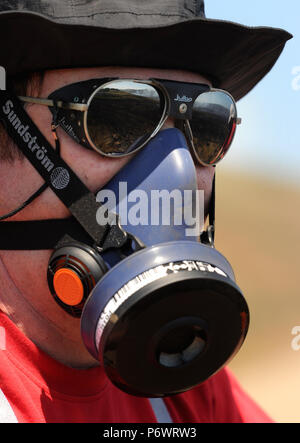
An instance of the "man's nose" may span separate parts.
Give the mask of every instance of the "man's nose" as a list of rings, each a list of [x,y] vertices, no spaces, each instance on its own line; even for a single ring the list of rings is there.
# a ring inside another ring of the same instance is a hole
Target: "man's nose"
[[[174,118],[170,117],[168,117],[164,123],[161,129],[162,131],[162,129],[173,128],[175,127],[175,122]]]
[[[177,127],[176,128],[182,131],[186,139],[191,152],[192,152],[191,145],[192,147],[192,133],[189,122],[184,120],[177,120],[175,123],[175,119],[171,117],[168,117],[161,129],[173,128]]]

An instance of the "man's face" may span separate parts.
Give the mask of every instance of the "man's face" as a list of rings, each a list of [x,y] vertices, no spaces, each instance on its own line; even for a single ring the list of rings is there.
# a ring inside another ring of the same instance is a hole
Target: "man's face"
[[[25,333],[44,350],[60,360],[65,356],[65,363],[77,366],[86,366],[92,359],[81,343],[79,321],[71,317],[60,308],[53,299],[48,288],[46,274],[51,251],[42,251],[0,251],[0,308],[7,312]],[[194,73],[183,71],[135,68],[93,68],[49,71],[45,74],[40,96],[45,97],[58,88],[76,82],[93,78],[112,77],[146,79],[153,77],[188,82],[210,83],[203,77]],[[59,127],[57,132],[61,145],[61,156],[91,191],[95,192],[104,186],[132,157],[112,159],[104,157],[79,145]],[[25,201],[29,196],[39,188],[44,181],[25,158],[23,161],[16,160],[13,164],[0,164],[0,215],[9,212]],[[41,196],[10,220],[33,220],[70,217],[69,211],[49,188]],[[39,105],[30,105],[26,110],[54,148],[54,142],[51,130],[52,115],[47,107]],[[198,188],[204,191],[206,211],[211,195],[214,168],[196,165]],[[173,120],[167,119],[164,128],[173,126]]]

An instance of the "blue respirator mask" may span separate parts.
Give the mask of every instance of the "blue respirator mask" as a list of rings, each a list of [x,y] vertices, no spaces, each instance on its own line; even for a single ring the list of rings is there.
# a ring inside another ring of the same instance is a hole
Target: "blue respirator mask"
[[[17,129],[7,121],[6,126],[8,132],[49,186],[69,209],[72,215],[69,219],[2,223],[0,249],[53,249],[48,268],[48,284],[54,300],[69,314],[80,319],[82,338],[91,355],[103,365],[110,380],[120,389],[132,395],[147,397],[161,397],[186,391],[203,382],[225,365],[241,347],[248,330],[249,316],[247,304],[235,280],[233,271],[227,259],[215,249],[213,242],[214,195],[211,203],[209,228],[204,232],[202,221],[204,208],[202,194],[198,192],[195,166],[184,136],[178,129],[162,130],[94,197],[59,155],[59,143],[54,151],[14,97],[9,94],[2,99],[0,117],[5,118],[8,104],[22,124]],[[26,131],[34,135],[39,151],[30,150],[24,135]],[[47,150],[48,163],[43,162]]]

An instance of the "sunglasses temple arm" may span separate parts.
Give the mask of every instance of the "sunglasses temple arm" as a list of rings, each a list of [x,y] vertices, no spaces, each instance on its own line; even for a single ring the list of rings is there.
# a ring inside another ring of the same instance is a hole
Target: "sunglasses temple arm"
[[[42,105],[49,107],[55,107],[72,110],[83,112],[86,111],[88,106],[86,104],[74,103],[67,103],[59,100],[57,101],[53,101],[53,100],[34,97],[18,96],[19,100],[23,102]]]

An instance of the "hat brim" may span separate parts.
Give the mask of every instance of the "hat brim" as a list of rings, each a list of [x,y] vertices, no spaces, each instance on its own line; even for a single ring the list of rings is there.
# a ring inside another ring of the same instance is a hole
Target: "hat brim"
[[[226,21],[206,19],[194,19],[166,26],[120,29],[115,29],[83,25],[57,23],[39,14],[27,12],[1,12],[0,17],[0,31],[1,51],[0,64],[6,69],[8,75],[12,75],[39,70],[99,66],[128,66],[171,69],[181,69],[199,73],[213,80],[214,86],[227,90],[238,100],[247,94],[271,69],[280,55],[286,43],[293,36],[284,30],[266,27],[249,27]]]

